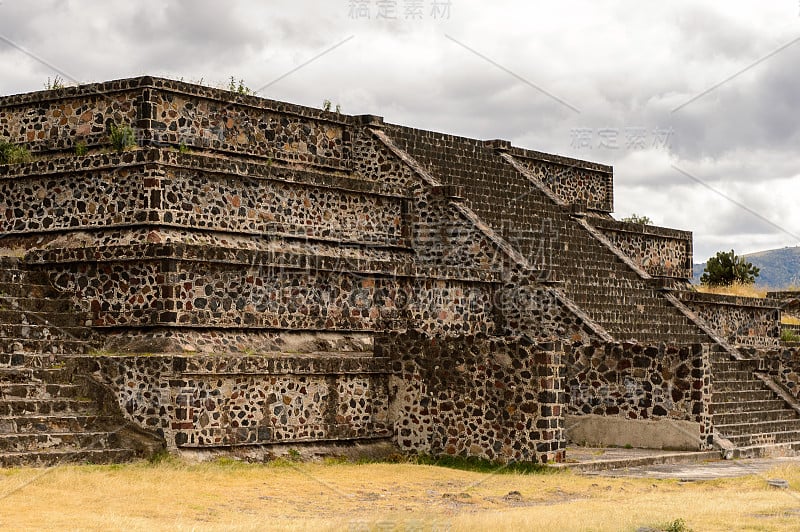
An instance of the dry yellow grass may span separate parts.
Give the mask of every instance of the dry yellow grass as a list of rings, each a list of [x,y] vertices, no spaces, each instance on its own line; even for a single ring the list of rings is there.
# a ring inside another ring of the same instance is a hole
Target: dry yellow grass
[[[136,464],[113,467],[99,466],[61,467],[50,470],[21,469],[0,471],[0,527],[5,530],[344,530],[535,530],[627,530],[667,523],[681,518],[694,530],[796,530],[800,519],[800,468],[790,467],[770,472],[769,476],[788,479],[790,490],[775,490],[759,477],[685,483],[670,480],[620,479],[581,476],[568,473],[550,475],[484,474],[429,466],[382,464],[357,465],[349,464],[234,465],[216,463],[193,465],[172,461],[160,465]],[[510,491],[518,491],[522,497],[505,497]]]
[[[732,285],[723,287],[711,287],[704,285],[697,286],[698,292],[706,293],[744,297],[765,298],[766,294],[769,290],[766,288],[761,288],[757,287],[753,284],[748,284],[736,283]]]

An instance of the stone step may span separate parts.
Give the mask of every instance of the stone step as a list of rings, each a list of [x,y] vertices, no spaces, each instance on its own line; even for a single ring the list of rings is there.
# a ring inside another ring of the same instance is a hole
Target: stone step
[[[790,443],[795,443],[800,444],[800,431],[780,431],[778,432],[757,433],[731,436],[724,436],[730,441],[739,448],[751,446]]]
[[[18,398],[35,399],[77,398],[80,392],[80,387],[75,385],[68,384],[22,383],[0,383],[0,399]]]
[[[721,414],[726,414],[748,412],[757,412],[777,410],[781,410],[786,406],[784,401],[780,399],[773,399],[771,400],[740,401],[717,403],[711,403],[711,411],[714,415],[716,420],[716,415]]]
[[[49,433],[72,432],[77,432],[89,430],[114,429],[119,423],[114,418],[107,416],[88,414],[90,415],[62,414],[63,415],[21,416],[0,416],[0,433],[5,434]]]
[[[18,352],[16,353],[0,353],[0,370],[4,368],[39,368],[62,367],[66,361],[71,355],[59,355],[51,353],[47,354],[39,353],[34,353]]]
[[[70,326],[65,327],[57,326],[51,326],[39,324],[18,324],[0,323],[0,338],[43,340],[54,338],[66,339],[78,341],[84,341],[91,337],[92,331],[90,328],[82,326],[78,327]]]
[[[764,385],[762,381],[753,379],[749,379],[746,380],[712,381],[712,388],[714,392],[724,392],[735,391],[739,392],[764,390]]]
[[[721,426],[735,424],[747,424],[761,422],[788,420],[794,420],[798,419],[797,413],[793,410],[782,408],[771,410],[751,410],[739,412],[717,413],[713,413],[713,421],[715,426]]]
[[[15,309],[14,310],[0,309],[0,323],[9,324],[24,324],[55,327],[84,327],[87,317],[83,316],[77,312],[51,312],[31,311]]]
[[[58,337],[46,339],[16,338],[0,337],[0,352],[5,353],[31,353],[54,354],[87,354],[93,345],[87,340],[81,340],[65,339]]]
[[[64,382],[69,376],[62,367],[45,367],[41,368],[23,367],[13,366],[15,367],[0,367],[0,383],[7,384],[25,384],[58,383]]]
[[[19,298],[53,298],[57,297],[61,294],[49,284],[33,284],[22,282],[18,283],[0,283],[0,304],[6,297]]]
[[[712,368],[712,381],[715,385],[721,382],[730,381],[747,381],[752,380],[753,372],[752,370],[740,370],[718,371]]]
[[[13,297],[6,295],[0,296],[0,309],[11,310],[19,310],[35,312],[49,312],[60,313],[71,312],[75,310],[75,304],[71,301],[67,299],[45,298],[21,297]]]
[[[0,264],[0,286],[7,284],[40,284],[47,285],[49,282],[46,272],[39,270],[33,270],[23,269],[26,267],[20,263],[16,265],[4,265]]]
[[[92,413],[95,405],[92,401],[86,400],[67,398],[58,398],[56,399],[0,399],[0,416],[19,416],[32,415],[37,416],[61,413],[87,414]]]
[[[800,455],[800,442],[789,442],[787,443],[761,444],[742,446],[732,450],[731,458],[735,459],[752,458],[777,457],[791,457]]]
[[[758,361],[754,360],[730,360],[729,358],[723,361],[712,361],[711,365],[712,369],[712,375],[716,375],[721,372],[736,371],[753,371],[758,369]]]
[[[766,434],[784,432],[796,432],[800,435],[800,419],[796,418],[788,420],[768,421],[763,421],[748,423],[726,424],[716,424],[715,429],[721,434],[727,437],[739,436],[753,434]]]
[[[730,403],[735,402],[745,405],[754,401],[767,401],[775,399],[775,394],[771,391],[763,387],[759,390],[743,391],[731,391],[721,392],[714,389],[712,393],[712,403]]]
[[[22,466],[35,467],[44,467],[67,463],[106,464],[119,463],[133,460],[137,454],[133,449],[112,449],[65,451],[56,450],[35,452],[0,453],[0,466],[5,468]]]
[[[104,449],[120,447],[120,439],[117,433],[111,432],[65,432],[61,433],[49,432],[50,433],[0,434],[0,453],[11,452],[35,452],[50,449],[57,449],[61,451],[77,451],[91,449]]]

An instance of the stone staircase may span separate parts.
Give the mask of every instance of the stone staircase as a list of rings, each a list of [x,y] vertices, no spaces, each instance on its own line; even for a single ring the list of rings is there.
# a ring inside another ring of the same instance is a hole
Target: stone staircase
[[[763,382],[754,375],[758,368],[758,360],[731,360],[729,354],[723,351],[711,353],[712,376],[713,380],[711,409],[715,429],[718,435],[727,440],[734,446],[733,457],[755,457],[770,454],[794,454],[800,451],[800,413],[792,408]]]
[[[618,341],[636,341],[640,343],[666,343],[674,345],[697,343],[715,345],[715,341],[694,321],[684,314],[664,296],[654,282],[643,278],[602,242],[598,240],[582,222],[537,187],[505,157],[479,141],[391,125],[385,131],[390,138],[442,183],[459,187],[468,206],[484,221],[530,260],[544,257],[547,263],[532,266],[555,271],[558,289]],[[754,375],[758,360],[734,360],[739,356],[721,349],[713,354],[712,377],[713,420],[718,433],[736,447],[736,456],[757,456],[775,451],[789,453],[800,449],[800,415]]]
[[[66,462],[111,463],[129,460],[134,457],[136,451],[123,445],[118,430],[118,420],[102,413],[94,401],[83,396],[84,387],[75,383],[66,367],[69,356],[84,353],[90,348],[91,330],[84,326],[85,316],[73,309],[69,301],[63,300],[39,273],[27,270],[19,259],[4,257],[0,259],[0,468],[23,465],[48,466]]]
[[[637,341],[641,343],[665,342],[672,344],[700,343],[711,341],[701,329],[664,298],[653,282],[642,278],[576,220],[568,209],[556,203],[499,154],[479,141],[392,125],[387,127],[386,133],[392,140],[444,184],[459,187],[467,204],[484,222],[501,235],[537,268],[553,272],[559,282],[556,289],[561,291],[618,341]]]

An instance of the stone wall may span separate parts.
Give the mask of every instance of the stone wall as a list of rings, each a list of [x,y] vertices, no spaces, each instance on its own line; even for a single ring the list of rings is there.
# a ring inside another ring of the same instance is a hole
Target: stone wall
[[[410,331],[406,333],[392,333],[375,341],[376,356],[390,358],[392,366],[390,392],[394,437],[400,449],[434,455],[472,456],[493,460],[542,462],[563,461],[565,442],[562,431],[563,378],[560,346],[551,344],[535,345],[521,338],[460,337],[438,338]]]
[[[129,420],[165,439],[169,448],[184,447],[206,447],[384,438],[391,436],[388,414],[388,362],[365,353],[344,356],[337,353],[326,356],[309,354],[305,355],[245,356],[204,355],[98,356],[77,358],[71,361],[79,372],[90,375],[114,392],[124,413]]]
[[[613,212],[613,171],[611,167],[563,157],[517,148],[509,148],[509,153],[527,167],[529,171],[546,186],[563,202],[567,204],[575,203],[584,205],[590,209],[606,213]]]
[[[800,347],[779,347],[770,349],[756,348],[747,348],[742,351],[751,357],[764,360],[764,368],[795,397],[800,400]]]
[[[349,168],[350,136],[346,126],[354,118],[334,113],[161,78],[141,77],[40,92],[0,97],[0,135],[15,143],[24,142],[34,153],[47,154],[71,150],[79,143],[85,143],[91,151],[109,146],[111,127],[127,125],[135,129],[139,144],[210,149],[234,155],[271,159],[337,169]]]
[[[740,297],[685,291],[675,291],[675,295],[689,307],[698,317],[706,322],[708,326],[729,342],[736,345],[762,347],[777,346],[780,340],[780,308],[776,301],[765,299]]]
[[[575,416],[590,415],[631,420],[644,420],[689,422],[697,448],[708,448],[712,443],[710,404],[711,400],[711,381],[708,349],[700,344],[689,346],[652,346],[608,343],[573,347],[567,346],[564,359],[567,412]]]
[[[388,246],[402,246],[404,196],[397,188],[348,178],[254,163],[220,163],[218,158],[152,149],[121,154],[104,154],[56,159],[0,169],[0,208],[5,211],[0,228],[7,233],[32,233],[142,225],[181,227],[259,235],[267,233],[298,238]]]
[[[691,279],[693,274],[692,269],[693,252],[692,247],[692,236],[691,232],[640,224],[629,223],[595,217],[591,217],[589,222],[597,228],[619,249],[639,266],[652,276]]]

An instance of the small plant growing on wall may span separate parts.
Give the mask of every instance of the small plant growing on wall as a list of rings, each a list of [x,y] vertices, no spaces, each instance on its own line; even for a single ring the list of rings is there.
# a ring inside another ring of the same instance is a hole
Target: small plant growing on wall
[[[620,221],[630,223],[634,223],[648,225],[652,225],[653,221],[649,217],[645,215],[638,215],[634,212],[632,215],[621,219]]]
[[[333,111],[337,113],[338,114],[340,114],[341,110],[341,106],[337,103],[334,108],[332,103],[331,100],[326,99],[323,101],[323,105],[322,107],[324,111],[328,111],[329,112]]]
[[[245,95],[255,95],[255,92],[246,85],[245,84],[243,79],[236,80],[232,75],[229,80],[228,89],[229,91],[234,92]]]
[[[75,155],[80,156],[84,156],[88,154],[88,147],[86,143],[86,142],[81,141],[77,143],[76,144],[74,149],[75,151]]]
[[[23,146],[13,144],[6,141],[0,140],[0,164],[17,164],[31,161],[31,155],[28,149]]]
[[[51,80],[49,76],[45,85],[46,90],[54,90],[61,89],[65,88],[65,83],[63,78],[57,75]]]
[[[112,147],[117,153],[121,153],[127,150],[133,149],[137,146],[133,129],[127,125],[120,126],[112,125],[110,132],[110,139]]]

